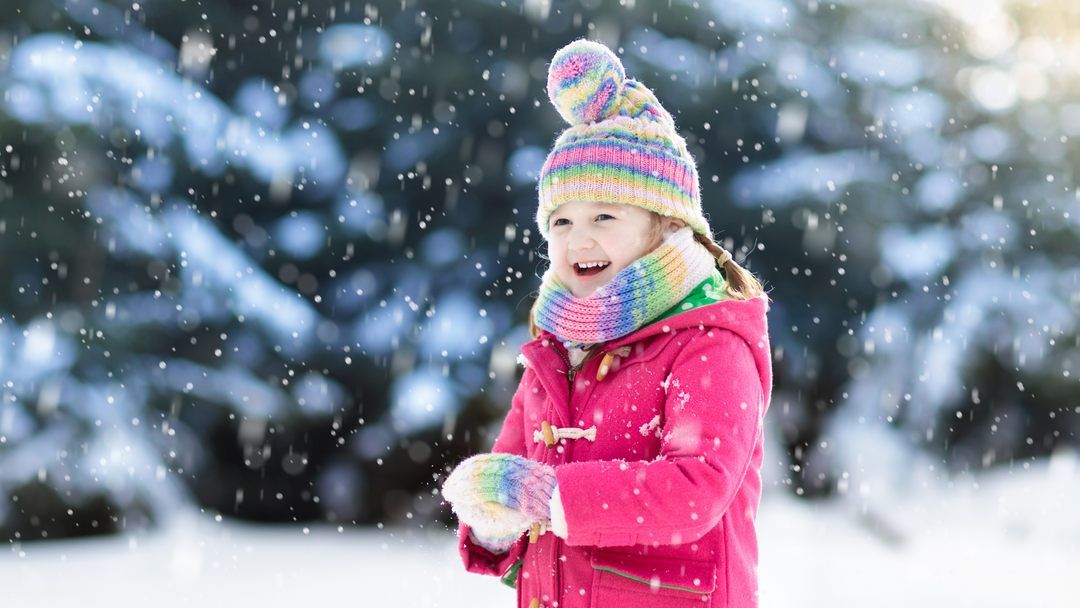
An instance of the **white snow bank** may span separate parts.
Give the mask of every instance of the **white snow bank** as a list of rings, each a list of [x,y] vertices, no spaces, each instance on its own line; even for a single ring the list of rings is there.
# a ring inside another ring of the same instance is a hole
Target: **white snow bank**
[[[953,477],[953,487],[928,487],[896,507],[889,517],[863,513],[859,502],[810,502],[771,493],[764,499],[758,523],[761,542],[762,608],[785,607],[907,606],[992,607],[1075,605],[1080,591],[1074,573],[1080,570],[1080,519],[1075,516],[1080,490],[1074,454],[1048,462],[970,477]],[[163,530],[143,536],[24,543],[0,554],[0,605],[116,607],[348,605],[369,607],[508,607],[514,604],[514,592],[494,579],[465,573],[458,563],[454,538],[444,531],[306,526],[264,526],[189,514]]]
[[[967,607],[1080,606],[1080,584],[1075,574],[1080,568],[1080,519],[1076,515],[1080,497],[1080,476],[1075,475],[1076,454],[1064,452],[1047,461],[998,469],[975,476],[953,476],[951,485],[931,486],[913,492],[885,514],[864,513],[858,498],[845,502],[809,503],[778,495],[769,496],[763,503],[758,525],[761,543],[760,572],[762,607],[867,607],[881,608],[921,606],[960,608]]]
[[[512,606],[516,593],[496,580],[464,572],[455,551],[455,540],[445,530],[428,534],[424,530],[344,528],[339,532],[337,526],[269,526],[191,515],[160,532],[140,537],[119,537],[24,543],[15,551],[0,553],[0,606],[168,607],[253,606],[356,606],[378,608],[456,606]]]

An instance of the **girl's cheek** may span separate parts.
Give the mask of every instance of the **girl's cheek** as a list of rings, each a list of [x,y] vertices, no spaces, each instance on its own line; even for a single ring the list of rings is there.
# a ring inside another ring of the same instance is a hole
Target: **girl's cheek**
[[[552,268],[559,279],[564,283],[568,283],[573,277],[573,270],[566,265],[565,260],[556,260],[552,259]]]

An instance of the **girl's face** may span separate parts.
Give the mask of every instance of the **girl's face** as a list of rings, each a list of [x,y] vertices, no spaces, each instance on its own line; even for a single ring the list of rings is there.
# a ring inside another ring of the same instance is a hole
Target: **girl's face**
[[[558,206],[549,219],[548,254],[554,271],[575,297],[584,298],[592,295],[596,290],[637,259],[650,252],[654,245],[658,215],[634,205],[588,201],[574,201]]]

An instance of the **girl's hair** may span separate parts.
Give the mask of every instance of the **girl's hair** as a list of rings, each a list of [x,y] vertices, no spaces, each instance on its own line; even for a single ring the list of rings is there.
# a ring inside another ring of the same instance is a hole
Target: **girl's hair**
[[[731,255],[713,241],[711,237],[695,232],[695,239],[704,245],[707,249],[718,261],[722,259],[727,258],[721,267],[724,272],[725,278],[724,290],[733,298],[739,300],[747,300],[764,294],[764,287],[757,277],[750,271],[740,266]]]
[[[740,266],[729,253],[713,241],[711,237],[695,232],[693,237],[706,248],[713,257],[718,261],[727,259],[720,267],[723,271],[725,280],[723,289],[732,298],[738,300],[746,300],[765,294],[762,284],[754,274]],[[651,245],[648,251],[652,251],[663,242],[665,232],[673,220],[650,211],[652,222],[650,230]],[[529,323],[530,335],[535,339],[540,337],[540,329],[534,322],[537,300],[530,311]]]

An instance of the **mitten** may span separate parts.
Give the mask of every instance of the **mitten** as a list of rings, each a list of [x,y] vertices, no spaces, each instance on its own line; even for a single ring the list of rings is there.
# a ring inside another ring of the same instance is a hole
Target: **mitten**
[[[549,502],[557,482],[552,467],[510,454],[480,454],[463,461],[451,474],[443,485],[442,493],[460,519],[472,528],[475,539],[487,548],[497,551],[508,549],[513,543],[533,522],[550,517]]]
[[[470,535],[473,542],[495,553],[507,552],[529,527],[531,523],[524,514],[493,501],[478,504],[452,505],[460,520],[470,525]]]

